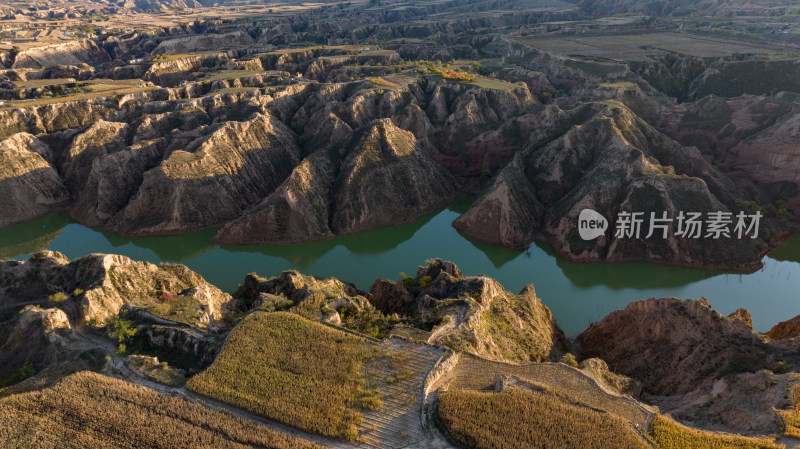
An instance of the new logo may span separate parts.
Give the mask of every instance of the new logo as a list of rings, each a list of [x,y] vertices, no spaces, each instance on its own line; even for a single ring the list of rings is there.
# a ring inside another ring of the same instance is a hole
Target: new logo
[[[591,209],[584,209],[580,212],[578,222],[579,234],[582,239],[587,241],[592,240],[600,236],[605,235],[605,232],[608,228],[608,222],[604,216],[597,212]]]

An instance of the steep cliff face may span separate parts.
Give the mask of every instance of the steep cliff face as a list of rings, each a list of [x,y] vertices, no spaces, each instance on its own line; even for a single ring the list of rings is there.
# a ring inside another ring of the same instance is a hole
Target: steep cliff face
[[[26,221],[44,215],[55,208],[64,206],[70,201],[69,193],[52,164],[54,157],[49,147],[32,135],[25,133],[18,133],[6,138],[0,142],[0,208],[3,212],[0,216],[0,226],[5,226]]]
[[[745,95],[727,99],[709,95],[696,102],[678,105],[665,109],[656,125],[661,131],[685,145],[697,146],[707,159],[711,160],[735,177],[745,176],[747,180],[761,186],[766,186],[767,193],[757,202],[769,213],[776,214],[775,202],[785,201],[796,214],[800,209],[797,193],[800,189],[800,168],[798,160],[798,135],[797,130],[800,125],[800,99],[796,93],[782,92],[772,96],[761,96]]]
[[[337,234],[346,234],[377,227],[405,222],[450,202],[455,197],[454,180],[451,175],[432,160],[418,143],[412,133],[397,128],[390,120],[384,119],[371,126],[360,136],[355,137],[357,143],[346,145],[351,149],[343,160],[341,169],[334,183],[336,191],[333,197],[334,209],[331,218],[331,229]]]
[[[71,351],[69,347],[75,340],[66,314],[60,309],[43,309],[33,306],[29,306],[22,310],[19,316],[15,318],[12,329],[4,335],[5,339],[0,345],[0,379],[9,379],[21,368],[26,365],[30,365],[36,371],[65,359]]]
[[[762,337],[754,333],[744,320],[724,316],[711,309],[705,300],[679,300],[672,297],[635,302],[595,323],[577,337],[583,357],[598,357],[606,361],[612,370],[640,381],[650,400],[658,405],[662,412],[671,411],[682,419],[700,425],[743,431],[775,432],[778,426],[770,410],[786,407],[786,391],[792,375],[782,373],[793,369],[798,363],[796,342],[769,343]]]
[[[330,203],[335,173],[332,161],[326,151],[318,151],[303,160],[292,172],[288,179],[263,201],[250,209],[243,215],[225,226],[214,237],[215,242],[225,245],[232,245],[262,243],[292,243],[329,238],[334,236],[329,223],[331,203]]]
[[[796,93],[782,92],[772,97],[747,95],[726,99],[711,94],[695,102],[673,106],[664,110],[656,125],[658,129],[683,144],[696,146],[711,158],[734,170],[744,169],[749,175],[766,182],[781,180],[793,180],[796,169],[789,158],[792,144],[796,138],[794,130],[800,110],[800,98]],[[785,170],[777,165],[789,164]],[[755,147],[761,149],[761,154],[756,154]]]
[[[153,64],[140,76],[143,79],[165,87],[172,87],[178,85],[185,80],[192,79],[191,73],[196,71],[204,66],[213,66],[218,64],[222,60],[228,59],[221,53],[210,53],[204,54],[180,57],[162,62],[157,62]]]
[[[79,40],[32,48],[18,53],[12,67],[15,69],[27,68],[34,69],[45,67],[76,65],[83,63],[87,63],[91,64],[110,60],[111,58],[105,50],[92,40]]]
[[[398,128],[388,118],[377,121],[366,130],[355,135],[336,149],[318,151],[298,165],[284,184],[261,203],[221,230],[214,240],[226,244],[249,243],[287,243],[327,238],[337,234],[347,234],[378,227],[394,225],[412,220],[451,201],[455,194],[455,179],[427,155],[412,133]]]
[[[760,255],[767,247],[762,238],[680,239],[675,236],[676,224],[672,223],[666,237],[657,232],[647,238],[650,212],[660,217],[664,211],[674,220],[680,212],[737,211],[734,199],[746,197],[732,182],[705,161],[695,148],[681,146],[658,132],[618,102],[603,102],[591,107],[589,115],[552,142],[528,150],[502,173],[488,191],[454,225],[465,234],[493,243],[520,248],[527,247],[534,238],[543,238],[568,259],[579,261],[609,261],[638,260],[687,265],[715,266],[723,253],[725,262],[716,265],[749,269],[759,266]],[[586,241],[579,237],[578,216],[583,209],[593,209],[606,217],[609,229],[597,239]],[[645,219],[639,238],[632,236],[616,237],[617,217],[620,211],[642,212]]]
[[[207,136],[196,141],[185,150],[175,150],[157,167],[146,172],[138,191],[122,211],[109,222],[109,228],[126,235],[179,233],[219,225],[236,218],[246,209],[274,190],[300,161],[301,155],[293,134],[284,124],[268,114],[260,114],[245,122],[227,122]]]
[[[680,300],[672,298],[661,298],[631,303],[625,309],[614,312],[579,335],[578,340],[584,355],[601,358],[606,361],[611,369],[641,381],[648,392],[660,395],[682,394],[694,390],[708,378],[712,378],[725,371],[738,372],[746,371],[753,372],[773,366],[775,355],[743,322],[728,319],[710,308],[705,300]]]
[[[781,340],[792,339],[800,336],[800,316],[796,316],[788,320],[780,322],[771,328],[766,334],[770,338],[774,340]]]

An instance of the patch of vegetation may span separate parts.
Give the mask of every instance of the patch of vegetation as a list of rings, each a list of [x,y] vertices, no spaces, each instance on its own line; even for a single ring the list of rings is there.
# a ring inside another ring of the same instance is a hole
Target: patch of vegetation
[[[361,409],[380,407],[376,392],[366,388],[363,364],[377,355],[377,349],[363,339],[286,312],[257,312],[249,315],[234,329],[220,355],[211,367],[188,382],[187,387],[191,390],[246,409],[256,414],[312,432],[353,441],[358,438],[357,427],[362,421]]]
[[[779,413],[785,424],[785,435],[796,438],[800,438],[800,388],[796,384],[792,389],[794,408],[790,410],[781,410]]]
[[[397,314],[387,315],[383,314],[380,310],[372,307],[365,307],[359,310],[348,307],[341,307],[339,311],[343,326],[347,328],[372,337],[378,339],[383,339],[401,320]]]
[[[561,362],[562,360],[562,363],[566,364],[572,367],[578,367],[578,364],[576,359],[574,355],[570,353],[565,353],[562,357]]]
[[[513,449],[525,447],[543,447],[542,442],[548,442],[547,447],[553,449],[565,448],[600,449],[609,448],[609,441],[615,441],[614,447],[620,449],[644,449],[649,447],[641,436],[636,433],[628,422],[609,414],[565,402],[551,394],[511,388],[499,393],[461,390],[446,391],[439,396],[437,413],[440,425],[451,438],[466,447],[478,449]]]
[[[762,207],[754,201],[749,201],[740,199],[736,199],[736,204],[737,208],[750,214],[752,214],[758,211],[762,211]]]
[[[66,295],[62,292],[56,292],[58,293],[51,294],[48,298],[48,302],[51,306],[56,307],[61,307],[68,299]]]
[[[33,376],[35,373],[35,367],[31,364],[26,364],[21,367],[16,371],[12,377],[12,382],[17,383],[22,381],[28,378]]]
[[[272,429],[203,406],[178,397],[160,394],[156,391],[90,372],[84,371],[62,379],[53,386],[40,391],[32,391],[0,399],[0,419],[4,424],[4,430],[0,435],[0,447],[63,447],[67,441],[69,447],[134,447],[165,448],[243,448],[256,446],[280,449],[320,449],[318,445],[298,439]]]
[[[650,428],[650,434],[660,449],[682,449],[686,448],[701,449],[776,449],[785,447],[777,444],[770,440],[718,434],[694,429],[681,425],[661,415],[657,415],[653,419]]]
[[[170,367],[167,362],[158,362],[157,358],[139,355],[131,355],[130,360],[131,364],[148,377],[158,382],[175,387],[180,387],[184,385],[186,381],[185,377],[180,373]]]
[[[106,332],[109,337],[117,341],[118,345],[117,354],[124,354],[127,349],[125,342],[135,336],[137,332],[137,328],[133,327],[131,321],[114,317],[107,327]]]

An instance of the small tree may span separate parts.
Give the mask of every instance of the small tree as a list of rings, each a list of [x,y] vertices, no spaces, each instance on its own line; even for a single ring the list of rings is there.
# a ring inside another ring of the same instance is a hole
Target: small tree
[[[137,329],[133,327],[131,321],[117,318],[108,326],[107,335],[111,338],[116,340],[120,344],[136,335]]]
[[[561,362],[562,360],[562,363],[566,364],[572,367],[577,367],[578,365],[577,361],[574,355],[570,353],[565,353],[562,357]]]

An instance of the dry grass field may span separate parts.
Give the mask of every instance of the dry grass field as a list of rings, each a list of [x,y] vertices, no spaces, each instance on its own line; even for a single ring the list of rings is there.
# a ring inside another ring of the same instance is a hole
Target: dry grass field
[[[438,417],[443,428],[452,439],[467,447],[479,449],[510,449],[544,447],[551,449],[567,448],[598,449],[645,449],[650,447],[628,422],[609,414],[596,411],[587,407],[564,402],[554,395],[545,393],[535,393],[527,390],[511,388],[499,393],[463,390],[448,390],[439,396]]]
[[[650,434],[660,449],[683,449],[687,448],[700,449],[773,449],[784,448],[785,446],[776,444],[770,440],[718,434],[694,429],[679,424],[661,415],[656,415],[651,423]]]
[[[316,449],[320,446],[297,439],[260,425],[216,411],[178,397],[164,395],[149,389],[91,372],[85,371],[64,378],[53,386],[44,390],[17,394],[0,399],[0,447],[83,448],[243,448],[256,446],[280,449]]]
[[[379,409],[382,404],[375,391],[367,388],[363,367],[370,359],[381,356],[378,347],[367,343],[366,339],[334,329],[291,313],[277,312],[273,313],[257,312],[248,316],[234,329],[217,360],[207,370],[191,379],[186,385],[190,390],[237,406],[262,416],[308,431],[331,437],[354,440],[358,437],[358,426],[363,422],[362,409]]]

